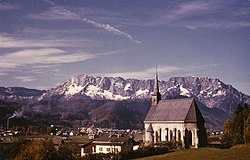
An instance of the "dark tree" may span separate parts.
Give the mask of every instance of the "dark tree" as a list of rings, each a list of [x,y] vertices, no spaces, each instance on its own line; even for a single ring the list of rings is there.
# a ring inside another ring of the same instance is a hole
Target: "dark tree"
[[[15,160],[52,160],[56,159],[57,155],[57,152],[52,141],[40,140],[36,141],[33,141],[25,145],[22,145],[19,151],[19,152],[15,158]]]
[[[242,107],[243,106],[239,105],[238,106],[235,113],[232,117],[231,119],[227,120],[224,124],[224,135],[223,139],[224,143],[226,143],[230,146],[238,144],[247,143],[250,136],[250,106],[246,104]]]

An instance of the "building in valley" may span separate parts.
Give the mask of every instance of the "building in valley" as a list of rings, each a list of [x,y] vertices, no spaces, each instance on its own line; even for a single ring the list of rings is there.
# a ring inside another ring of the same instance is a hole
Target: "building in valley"
[[[151,107],[144,121],[145,132],[144,143],[147,145],[169,142],[178,142],[182,144],[183,148],[196,148],[206,146],[207,144],[206,130],[204,126],[205,121],[195,101],[195,99],[191,98],[174,99],[166,100],[162,100],[160,92],[159,93],[158,79],[157,72],[156,74],[154,87],[154,91],[152,95],[152,102]]]
[[[128,136],[118,135],[120,134],[108,135],[105,134],[101,136],[97,138],[96,138],[89,142],[81,146],[81,156],[84,156],[88,154],[109,153],[113,153],[128,152],[134,150],[135,147],[139,145],[134,139]]]

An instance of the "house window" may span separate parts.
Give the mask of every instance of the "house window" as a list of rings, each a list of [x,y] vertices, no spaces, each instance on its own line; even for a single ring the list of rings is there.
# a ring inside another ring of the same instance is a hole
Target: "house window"
[[[103,151],[103,148],[101,147],[100,146],[99,151]]]
[[[108,153],[109,152],[111,151],[111,148],[108,148],[106,149]]]

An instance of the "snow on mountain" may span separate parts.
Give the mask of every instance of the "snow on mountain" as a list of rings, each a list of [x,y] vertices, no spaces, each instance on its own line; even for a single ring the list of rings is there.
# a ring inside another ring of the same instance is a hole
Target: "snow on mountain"
[[[148,98],[147,95],[151,92],[147,89],[143,90],[144,89],[139,89],[138,92],[137,90],[135,94],[137,97],[144,96],[147,98]]]
[[[191,92],[187,89],[182,86],[184,85],[181,85],[180,88],[180,95],[184,96],[191,97]]]
[[[87,97],[93,99],[123,100],[130,99],[150,99],[153,91],[154,81],[153,79],[146,80],[130,79],[126,79],[119,77],[96,77],[85,75],[78,75],[71,78],[67,81],[48,91],[46,96],[59,96],[62,98],[70,99],[71,98],[77,96]],[[227,85],[219,80],[218,78],[210,78],[206,77],[202,78],[194,77],[173,77],[166,81],[159,81],[159,86],[161,94],[163,99],[174,97],[183,96],[190,97],[194,97],[210,108],[217,108],[221,109],[226,112],[233,113],[238,103],[250,102],[250,97],[238,91],[230,85]]]
[[[132,90],[130,82],[129,84],[128,82],[124,88],[125,91]]]
[[[133,79],[126,79],[119,77],[96,77],[82,74],[75,76],[53,88],[47,91],[41,91],[16,87],[8,88],[0,87],[0,100],[10,101],[30,103],[38,101],[52,103],[55,105],[59,103],[63,104],[67,102],[67,107],[71,108],[74,107],[73,102],[85,101],[90,101],[94,104],[98,102],[97,100],[124,100],[135,101],[145,99],[149,102],[153,91],[154,83],[154,79],[143,80]],[[201,78],[197,77],[173,77],[166,81],[164,80],[159,81],[159,87],[162,99],[166,99],[180,97],[192,97],[198,100],[201,104],[200,106],[206,120],[213,127],[217,126],[220,129],[223,125],[224,121],[234,113],[238,104],[250,103],[250,96],[244,94],[238,91],[230,85],[225,84],[217,78],[211,78],[205,77]],[[36,107],[42,107],[40,106],[35,106]]]
[[[128,97],[126,97],[119,95],[113,95],[112,92],[98,88],[98,87],[93,85],[89,85],[86,90],[86,93],[85,94],[90,97],[98,97],[107,99],[118,100],[124,100],[129,98],[131,97],[126,96]]]
[[[25,103],[29,103],[37,101],[45,92],[45,91],[38,90],[34,89],[30,89],[21,87],[10,87],[4,88],[6,87],[0,87],[0,99],[6,101],[14,102]]]
[[[71,84],[68,89],[69,90],[64,93],[67,95],[73,95],[81,91],[83,88],[80,84],[79,86],[76,84]]]
[[[151,80],[144,80],[128,79],[124,79],[120,77],[94,77],[86,75],[78,75],[73,77],[67,81],[61,84],[56,87],[51,89],[47,92],[47,96],[49,96],[56,95],[61,96],[67,99],[76,96],[74,95],[79,95],[86,96],[93,99],[102,99],[119,100],[149,98],[150,96],[151,91],[152,93],[153,81]]]

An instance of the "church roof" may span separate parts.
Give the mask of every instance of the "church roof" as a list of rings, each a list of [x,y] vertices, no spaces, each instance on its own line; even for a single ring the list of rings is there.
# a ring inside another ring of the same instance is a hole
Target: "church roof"
[[[197,122],[198,119],[202,119],[203,122],[204,120],[193,98],[184,98],[182,99],[160,100],[157,106],[151,106],[151,107],[144,121],[181,121],[194,123]]]

